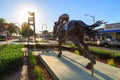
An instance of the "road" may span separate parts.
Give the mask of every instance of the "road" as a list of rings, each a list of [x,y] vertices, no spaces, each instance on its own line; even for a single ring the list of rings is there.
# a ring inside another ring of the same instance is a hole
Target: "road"
[[[114,47],[108,48],[97,46],[88,46],[90,47],[94,47],[98,48],[102,50],[107,50],[115,52],[114,51],[120,52],[120,48],[112,48]],[[71,41],[67,41],[66,43],[73,43]]]
[[[4,41],[0,41],[0,45],[5,44],[11,44],[12,42],[18,40],[16,39],[12,40],[10,40]]]
[[[19,39],[15,39],[13,40],[8,40],[7,42],[5,41],[0,41],[0,45],[8,43],[6,44],[27,44],[27,42],[13,42],[18,40]],[[89,46],[92,47],[96,47],[101,49],[102,50],[108,50],[111,51],[109,50],[114,51],[120,52],[120,48],[108,48],[97,46]],[[49,42],[45,43],[44,43],[43,42],[39,44],[46,44],[46,45],[51,44],[53,45],[54,43],[54,45],[59,43],[57,41],[49,40]],[[73,43],[70,41],[66,42],[69,43]],[[29,44],[33,44],[35,43],[31,43]]]

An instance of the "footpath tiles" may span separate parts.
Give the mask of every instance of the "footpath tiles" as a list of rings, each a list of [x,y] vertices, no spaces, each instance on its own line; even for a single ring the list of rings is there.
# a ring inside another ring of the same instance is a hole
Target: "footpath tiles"
[[[72,53],[67,51],[63,51],[63,54],[61,58],[58,58],[57,55],[58,52],[47,50],[46,51],[45,50],[43,54],[43,52],[39,52],[40,54],[39,56],[42,61],[47,68],[48,70],[55,80],[120,80],[120,68],[118,68],[102,63],[97,61],[96,65],[94,67],[94,76],[91,76],[91,71],[85,68],[85,67],[89,61],[89,60],[83,57]]]

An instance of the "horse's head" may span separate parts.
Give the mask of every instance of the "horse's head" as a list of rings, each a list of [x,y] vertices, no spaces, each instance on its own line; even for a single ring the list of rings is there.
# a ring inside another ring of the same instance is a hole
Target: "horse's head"
[[[57,20],[56,22],[54,22],[53,34],[54,37],[56,37],[57,33],[57,29],[59,25]]]

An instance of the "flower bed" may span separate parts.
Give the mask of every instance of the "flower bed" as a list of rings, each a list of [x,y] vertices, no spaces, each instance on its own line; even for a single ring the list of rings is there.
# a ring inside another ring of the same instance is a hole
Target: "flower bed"
[[[34,56],[32,53],[32,52],[29,53],[28,66],[29,80],[53,80],[51,76],[49,74],[47,70],[40,60],[39,60],[38,56]]]

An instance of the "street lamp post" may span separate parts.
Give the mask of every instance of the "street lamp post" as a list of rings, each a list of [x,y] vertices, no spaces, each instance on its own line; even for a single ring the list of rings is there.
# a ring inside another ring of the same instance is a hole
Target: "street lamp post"
[[[43,27],[45,26],[47,29],[47,25],[46,24],[42,24],[42,40],[44,36],[43,33]]]
[[[88,14],[83,14],[86,16],[88,16],[92,18],[93,20],[93,25],[95,22],[95,16],[92,16]]]
[[[92,18],[93,20],[93,25],[95,22],[95,17],[88,14],[83,14],[86,16],[88,16]],[[91,40],[91,37],[88,38]]]

